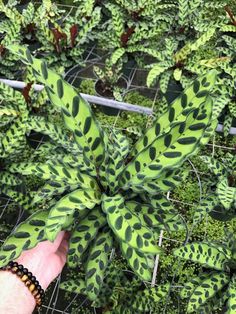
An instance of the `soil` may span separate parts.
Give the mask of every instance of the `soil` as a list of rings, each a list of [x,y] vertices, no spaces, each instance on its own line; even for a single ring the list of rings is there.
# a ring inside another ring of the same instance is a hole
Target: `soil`
[[[113,92],[111,87],[107,85],[102,80],[98,80],[95,84],[95,89],[97,93],[98,94],[103,97],[109,98],[113,98]]]
[[[100,96],[112,99],[114,99],[113,92],[113,88],[114,87],[110,86],[101,80],[98,80],[95,84],[95,89],[98,95],[100,95]],[[120,78],[117,82],[116,86],[126,89],[127,87],[127,83],[124,78]]]

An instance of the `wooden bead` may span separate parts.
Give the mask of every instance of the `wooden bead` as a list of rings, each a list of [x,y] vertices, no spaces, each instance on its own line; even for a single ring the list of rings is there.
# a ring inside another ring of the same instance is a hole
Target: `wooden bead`
[[[41,298],[41,294],[39,292],[36,296],[35,294],[35,299],[40,299]]]
[[[38,294],[38,290],[36,288],[33,292],[32,290],[32,294],[34,297]]]
[[[21,279],[24,283],[28,278],[28,277],[25,273],[21,278]]]
[[[19,264],[21,265],[18,265],[18,269],[21,270],[25,269],[24,268],[23,265]]]
[[[29,285],[29,289],[31,292],[35,289],[35,285],[31,283],[30,287]]]
[[[34,276],[33,277],[32,275],[31,280],[33,283],[36,281],[36,277]]]
[[[21,277],[22,275],[22,271],[18,270],[16,273],[17,276]]]
[[[29,280],[28,279],[25,283],[25,284],[28,288],[31,284],[31,281]]]

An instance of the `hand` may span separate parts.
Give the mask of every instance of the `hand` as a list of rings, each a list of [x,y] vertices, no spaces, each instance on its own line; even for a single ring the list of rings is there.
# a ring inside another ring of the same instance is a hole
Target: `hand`
[[[23,252],[19,258],[16,261],[21,264],[31,272],[37,279],[42,288],[45,290],[48,286],[60,273],[65,264],[68,247],[68,234],[64,232],[60,232],[54,242],[45,241],[40,243],[34,248]],[[0,271],[0,313],[19,314],[31,314],[33,311],[36,304],[34,298],[28,289],[21,280],[11,273],[7,271]]]
[[[65,264],[68,250],[68,234],[64,232],[60,232],[54,242],[45,241],[40,243],[34,248],[23,252],[20,257],[16,261],[21,264],[29,270],[37,279],[44,290],[48,287],[48,286],[61,272]]]

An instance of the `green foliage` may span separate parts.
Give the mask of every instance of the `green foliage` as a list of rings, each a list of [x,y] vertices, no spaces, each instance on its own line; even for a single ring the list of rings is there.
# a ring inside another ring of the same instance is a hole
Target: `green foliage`
[[[0,73],[10,78],[15,77],[21,68],[22,68],[15,55],[6,50],[6,46],[13,44],[19,44],[23,45],[30,44],[31,49],[37,54],[44,57],[51,66],[60,72],[64,73],[67,68],[79,63],[83,65],[83,54],[86,49],[88,44],[94,39],[94,28],[99,24],[101,15],[101,9],[94,6],[95,1],[83,2],[78,3],[75,12],[68,15],[66,11],[61,9],[54,3],[50,0],[43,0],[40,5],[30,2],[22,12],[18,8],[17,3],[12,4],[8,3],[5,6],[1,0],[0,7],[0,11],[3,16],[0,25],[0,32],[3,37],[0,47],[0,54],[1,62]],[[16,62],[18,62],[17,73],[15,69]],[[32,76],[29,75],[28,79],[31,80]]]
[[[160,1],[152,0],[147,2],[141,1],[133,2],[118,1],[114,0],[112,1],[104,1],[103,8],[109,17],[107,23],[101,26],[101,31],[99,34],[99,40],[101,45],[113,50],[110,60],[112,64],[116,64],[120,60],[124,61],[127,60],[127,54],[132,54],[137,55],[137,52],[145,52],[146,46],[160,38],[163,31],[168,31],[170,24],[175,12],[171,9],[175,6],[172,1]],[[168,10],[167,14],[164,13]]]
[[[150,50],[146,52],[159,61],[147,67],[151,68],[151,69],[147,77],[147,84],[149,87],[155,83],[156,79],[159,79],[160,88],[162,93],[165,94],[171,77],[180,82],[185,88],[191,82],[196,75],[201,75],[214,68],[221,71],[221,66],[227,65],[232,60],[228,57],[212,56],[208,59],[205,59],[207,55],[203,54],[204,57],[198,54],[198,50],[202,48],[207,42],[214,39],[216,31],[216,27],[207,30],[205,33],[201,34],[199,38],[194,41],[192,39],[187,41],[183,47],[179,48],[180,43],[176,37],[165,38],[164,48],[158,52]]]
[[[198,206],[194,215],[194,223],[198,223],[208,214],[213,214],[215,213],[214,217],[217,218],[217,213],[219,213],[218,219],[222,220],[224,215],[224,220],[232,219],[235,215],[234,205],[235,203],[235,173],[234,175],[235,167],[235,157],[228,152],[221,160],[213,158],[206,156],[201,156],[201,160],[206,164],[208,168],[213,174],[213,178],[208,182],[207,187],[207,193]]]
[[[190,260],[201,264],[208,268],[218,270],[203,273],[190,282],[187,282],[181,293],[181,297],[189,299],[188,303],[187,314],[205,309],[214,310],[216,306],[220,306],[219,302],[222,298],[221,306],[228,298],[228,313],[234,313],[230,311],[234,310],[234,287],[235,279],[233,274],[235,270],[235,259],[234,248],[235,238],[233,233],[227,233],[224,242],[213,242],[209,243],[199,242],[191,243],[174,250],[174,255],[186,260]]]
[[[60,110],[70,136],[68,141],[62,130],[54,140],[55,144],[43,146],[42,151],[51,152],[44,162],[28,162],[9,165],[8,171],[26,176],[32,174],[45,180],[45,184],[40,191],[33,194],[34,200],[41,206],[45,202],[47,217],[44,230],[46,238],[53,241],[60,230],[68,229],[72,232],[68,257],[69,264],[75,268],[81,261],[86,264],[85,279],[86,292],[91,300],[96,299],[102,288],[109,253],[112,247],[120,247],[130,266],[141,279],[150,279],[151,274],[150,269],[153,265],[153,256],[161,251],[157,244],[160,229],[173,230],[182,229],[182,222],[178,214],[162,193],[172,189],[181,182],[182,173],[178,169],[187,158],[198,150],[203,136],[210,137],[205,132],[211,122],[212,108],[209,94],[215,82],[215,73],[211,72],[198,80],[169,107],[168,111],[162,113],[159,117],[140,139],[130,154],[129,143],[123,134],[116,132],[105,133],[93,115],[89,106],[68,83],[64,82],[57,74],[48,69],[45,62],[31,56],[28,50],[17,46],[9,46],[10,50],[19,56],[21,60],[32,68],[32,72],[37,80],[44,85],[52,105]],[[39,119],[37,123],[37,130],[51,136],[50,132],[54,130],[51,124],[47,125]],[[135,299],[132,307],[145,312],[149,303],[139,303],[139,299]],[[130,202],[138,200],[137,193],[142,195],[143,205],[134,207]],[[159,298],[147,291],[147,296],[154,300]],[[57,146],[61,154],[52,150]],[[149,221],[155,218],[153,225]],[[71,146],[77,149],[71,151]],[[98,250],[99,245],[104,249]],[[6,256],[3,263],[7,262]],[[130,190],[135,191],[131,195]]]
[[[16,259],[20,255],[22,251],[35,247],[39,242],[46,240],[45,232],[44,231],[45,223],[47,219],[48,213],[44,211],[37,211],[25,221],[17,226],[17,227],[5,241],[1,248],[0,259],[2,264],[6,264],[10,260]]]
[[[97,298],[92,304],[95,308],[99,307],[102,308],[104,313],[115,313],[119,314],[124,313],[145,313],[155,310],[158,304],[168,293],[170,286],[169,284],[162,284],[156,287],[145,287],[139,280],[134,277],[130,280],[122,270],[121,265],[117,265],[113,262],[108,264],[105,274],[105,278]],[[85,294],[85,283],[82,279],[65,281],[59,286],[64,290],[81,294]]]

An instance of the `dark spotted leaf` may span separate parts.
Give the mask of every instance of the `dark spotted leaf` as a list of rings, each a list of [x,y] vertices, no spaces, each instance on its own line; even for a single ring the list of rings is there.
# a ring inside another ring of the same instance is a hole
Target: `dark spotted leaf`
[[[223,164],[216,159],[209,156],[203,156],[199,157],[205,162],[211,172],[218,177],[224,176],[226,173],[226,169]]]
[[[162,284],[152,288],[147,288],[143,290],[139,291],[134,296],[133,300],[130,300],[130,305],[133,310],[139,311],[142,313],[148,312],[152,310],[153,308],[153,304],[156,304],[164,300],[167,295],[170,288],[170,284],[168,283],[166,284]]]
[[[230,279],[230,278],[229,274],[225,273],[221,272],[223,273],[212,273],[209,277],[205,279],[196,287],[191,296],[189,300],[187,311],[189,313],[191,313],[198,310],[200,306],[201,306],[205,303],[227,284],[229,283]]]
[[[70,292],[76,293],[79,294],[85,294],[86,290],[85,281],[82,279],[73,279],[65,281],[60,284],[60,289]]]
[[[1,188],[1,192],[5,194],[9,197],[17,204],[25,210],[31,212],[32,208],[33,209],[35,210],[32,202],[32,193],[23,193],[16,190],[14,190],[8,186],[2,186]]]
[[[60,107],[67,128],[71,130],[78,145],[91,162],[98,165],[103,161],[104,155],[103,133],[96,121],[89,105],[76,91],[72,86],[62,79],[59,75],[47,68],[45,61],[32,57],[28,49],[16,45],[12,45],[8,47],[11,52],[19,56],[21,61],[32,67],[34,76],[40,83],[44,84],[50,100],[54,106]]]
[[[51,123],[45,120],[45,118],[40,116],[32,116],[34,117],[30,117],[27,123],[27,128],[29,131],[33,130],[42,134],[50,136],[52,140],[64,148],[68,151],[73,153],[76,154],[82,153],[82,151],[79,147],[76,142],[70,140],[69,136],[62,130],[60,126],[55,123]]]
[[[117,237],[122,241],[126,242],[130,246],[144,253],[152,253],[150,254],[160,253],[161,249],[157,245],[155,238],[151,230],[147,226],[143,226],[141,221],[135,213],[131,211],[125,206],[124,199],[121,195],[117,194],[115,197],[109,197],[103,194],[102,203],[102,209],[106,214],[108,223]]]
[[[23,162],[25,163],[11,164],[8,168],[9,171],[15,173],[19,173],[23,175],[34,175],[42,179],[47,180],[61,182],[74,185],[76,184],[81,187],[86,188],[93,188],[97,189],[97,183],[92,177],[85,173],[81,173],[80,169],[75,168],[71,168],[67,166],[55,164],[53,162],[41,163],[36,163],[38,162],[33,163]]]
[[[228,314],[232,314],[235,313],[236,309],[236,278],[234,274],[229,285],[227,293],[229,298],[228,297],[227,308],[227,312]]]
[[[186,158],[193,154],[198,148],[200,140],[204,133],[208,123],[211,118],[212,108],[212,102],[210,98],[207,98],[205,102],[198,109],[194,109],[188,113],[185,122],[176,123],[169,132],[158,137],[156,139],[152,144],[138,154],[126,167],[123,171],[120,181],[120,186],[124,189],[128,189],[136,185],[140,185],[144,182],[156,179],[160,176],[162,172],[168,168],[173,168],[179,166],[184,162]],[[134,164],[140,163],[140,170],[138,173]]]
[[[214,195],[208,195],[206,198],[202,199],[200,203],[195,210],[193,220],[194,224],[196,224],[202,221],[207,214],[210,213],[219,202],[217,196],[217,195],[212,194]]]
[[[62,197],[50,210],[47,220],[45,228],[45,232],[48,240],[53,241],[56,237],[58,233],[66,222],[69,217],[73,216],[75,211],[83,211],[87,208],[92,209],[96,204],[100,203],[100,194],[98,191],[91,189],[78,189]]]
[[[227,178],[224,178],[218,183],[217,188],[217,194],[221,204],[223,205],[225,209],[230,209],[230,208],[234,203],[236,199],[236,188],[234,187],[229,187],[228,181]]]
[[[46,240],[45,231],[44,233],[45,224],[48,214],[46,211],[38,211],[16,227],[16,228],[8,238],[4,242],[0,249],[0,267],[4,266],[10,261],[15,259],[20,256],[23,251],[30,249],[36,246],[40,242]]]
[[[224,248],[222,247],[219,249],[207,243],[201,242],[197,243],[196,241],[195,243],[191,243],[179,248],[174,250],[174,255],[186,260],[190,260],[194,262],[197,262],[202,265],[218,270],[224,270],[226,269],[226,265],[230,258],[230,252]]]
[[[83,254],[86,250],[91,242],[97,234],[99,229],[106,224],[106,219],[100,207],[96,207],[91,211],[89,212],[87,216],[79,221],[74,228],[70,239],[69,246],[69,250],[67,258],[68,265],[73,268],[77,266],[80,261]]]
[[[210,274],[208,273],[204,273],[192,278],[189,282],[185,283],[183,288],[181,289],[180,293],[180,297],[184,299],[185,298],[189,298],[192,294],[197,286],[204,280],[210,276]]]
[[[63,194],[63,193],[72,191],[78,188],[78,185],[71,185],[65,184],[62,182],[50,182],[50,181],[44,185],[40,188],[39,187],[38,191],[33,194],[33,197],[32,204],[37,204],[41,203],[45,204],[46,203],[54,197],[54,196]]]
[[[111,231],[108,226],[104,227],[102,231],[100,231],[98,235],[91,245],[86,266],[86,273],[85,277],[86,283],[86,291],[88,296],[91,301],[95,300],[98,296],[102,287],[105,274],[109,259],[109,254],[112,248],[113,241]]]
[[[136,274],[140,278],[145,281],[151,281],[152,276],[152,272],[154,265],[154,257],[145,253],[143,253],[133,248],[126,243],[121,241],[120,245],[123,255],[126,259],[129,265]]]
[[[161,134],[169,132],[172,125],[179,122],[184,122],[186,119],[186,115],[187,111],[194,108],[198,108],[206,99],[208,94],[212,89],[215,83],[216,79],[216,71],[213,70],[208,72],[207,74],[195,80],[193,84],[189,87],[170,105],[169,110],[164,112],[153,125],[150,129],[148,129],[143,137],[136,143],[132,152],[131,153],[132,156],[135,156],[143,150],[152,144]],[[199,93],[201,90],[201,94]]]

